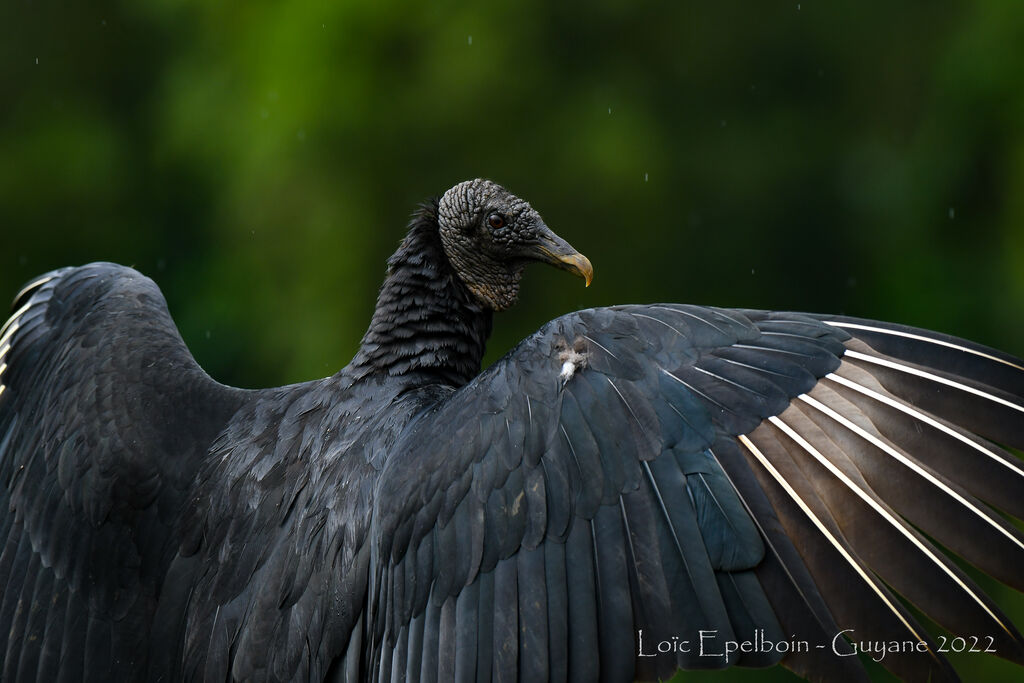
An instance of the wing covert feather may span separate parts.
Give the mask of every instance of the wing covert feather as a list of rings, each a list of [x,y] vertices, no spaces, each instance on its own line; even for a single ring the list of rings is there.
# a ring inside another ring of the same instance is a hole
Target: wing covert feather
[[[29,283],[15,302],[16,312],[3,328],[0,364],[0,506],[8,511],[0,569],[6,588],[1,627],[0,665],[9,680],[132,680],[144,677],[149,627],[161,581],[174,546],[174,521],[196,470],[216,432],[242,401],[244,393],[217,384],[200,369],[183,343],[156,284],[135,271],[110,263],[57,270]]]
[[[699,630],[717,629],[716,648],[759,629],[782,633],[753,574],[724,579],[730,572],[748,572],[763,560],[765,549],[761,535],[709,448],[722,435],[753,428],[765,417],[782,411],[796,392],[810,390],[818,375],[836,368],[845,333],[809,318],[798,322],[796,336],[765,341],[755,322],[740,312],[672,305],[586,310],[555,320],[465,387],[418,420],[401,440],[378,485],[373,529],[375,559],[385,574],[412,563],[421,538],[447,538],[430,569],[431,602],[443,602],[477,584],[494,586],[495,598],[518,596],[493,613],[477,613],[480,621],[493,619],[495,673],[510,665],[509,652],[545,652],[547,672],[565,671],[570,680],[598,669],[614,679],[639,675],[669,675],[678,666],[716,668],[735,663],[724,657],[701,657],[691,652],[639,657],[639,631],[649,643],[674,636],[697,642]],[[422,612],[418,603],[389,618],[383,578],[377,590],[371,584],[371,622],[394,625],[379,632],[382,652],[388,650],[398,630]],[[581,637],[602,643],[600,661],[585,661]],[[736,349],[749,363],[733,362],[716,354],[721,349]],[[429,475],[424,481],[404,477],[411,462]],[[547,602],[546,611],[536,611],[531,596]],[[512,644],[511,619],[522,627]]]

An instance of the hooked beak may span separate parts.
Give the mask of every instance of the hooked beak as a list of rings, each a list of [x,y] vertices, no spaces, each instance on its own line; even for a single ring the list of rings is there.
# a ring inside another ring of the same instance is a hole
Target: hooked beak
[[[527,256],[567,271],[585,279],[585,286],[589,287],[593,278],[593,268],[589,259],[574,249],[570,244],[543,225],[536,242],[527,249]]]

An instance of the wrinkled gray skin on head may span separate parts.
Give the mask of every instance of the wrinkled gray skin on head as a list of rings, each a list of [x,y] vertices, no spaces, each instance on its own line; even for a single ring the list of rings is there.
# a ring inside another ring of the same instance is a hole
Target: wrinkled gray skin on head
[[[460,183],[444,193],[438,204],[438,218],[440,238],[446,255],[466,287],[482,304],[494,310],[505,310],[517,301],[522,272],[528,260],[522,257],[523,247],[535,241],[541,231],[546,231],[546,227],[538,213],[525,201],[515,196],[497,184],[482,178]],[[489,226],[488,219],[495,212],[504,218],[505,225],[497,230]]]

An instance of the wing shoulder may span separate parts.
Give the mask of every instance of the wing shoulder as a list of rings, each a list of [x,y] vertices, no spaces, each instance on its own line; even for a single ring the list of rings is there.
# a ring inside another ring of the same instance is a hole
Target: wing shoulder
[[[200,442],[239,405],[242,393],[215,383],[196,364],[168,313],[165,300],[154,282],[130,268],[102,263],[55,271],[34,281],[18,297],[19,306],[4,328],[1,406],[5,447],[0,463],[0,473],[8,483],[17,472],[39,457],[50,467],[63,466],[62,485],[67,489],[83,485],[82,499],[72,496],[93,524],[99,523],[116,503],[145,508],[155,494],[164,455],[190,453],[207,445]]]

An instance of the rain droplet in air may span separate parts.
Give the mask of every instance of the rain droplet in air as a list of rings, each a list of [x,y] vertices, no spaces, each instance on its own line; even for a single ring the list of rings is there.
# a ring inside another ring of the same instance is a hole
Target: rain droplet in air
[[[473,40],[472,35],[469,35],[468,38],[468,45],[471,46]]]
[[[645,183],[648,182],[648,173],[645,172],[644,175],[644,181]]]
[[[955,211],[954,207],[950,207],[948,210],[948,215],[950,220],[953,220],[955,217]]]
[[[609,115],[611,115],[612,111],[611,107],[609,107],[608,110],[607,109]]]

